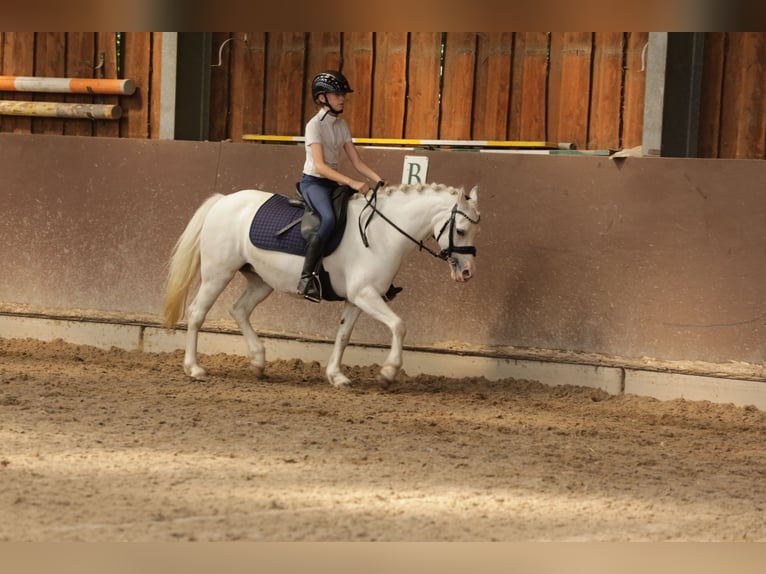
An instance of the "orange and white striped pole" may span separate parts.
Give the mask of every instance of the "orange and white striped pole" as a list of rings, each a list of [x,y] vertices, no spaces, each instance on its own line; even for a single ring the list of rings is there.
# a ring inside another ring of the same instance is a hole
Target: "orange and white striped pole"
[[[27,92],[68,93],[74,93],[108,95],[131,95],[136,91],[135,81],[128,79],[100,79],[78,78],[33,77],[19,76],[0,76],[0,91]]]

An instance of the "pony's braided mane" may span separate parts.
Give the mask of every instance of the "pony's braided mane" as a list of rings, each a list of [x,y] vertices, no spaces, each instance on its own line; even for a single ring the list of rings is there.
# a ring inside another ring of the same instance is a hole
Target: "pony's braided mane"
[[[405,184],[403,185],[389,185],[378,190],[378,195],[389,195],[393,192],[401,192],[405,193],[416,192],[420,192],[426,189],[430,189],[436,192],[447,192],[453,195],[458,195],[464,190],[443,184]],[[354,198],[364,197],[356,192],[353,197]]]

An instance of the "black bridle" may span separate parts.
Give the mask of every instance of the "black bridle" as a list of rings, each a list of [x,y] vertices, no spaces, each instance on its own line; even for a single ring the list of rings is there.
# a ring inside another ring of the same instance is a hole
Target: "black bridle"
[[[377,207],[377,193],[383,182],[378,182],[372,190],[371,197],[364,195],[366,206],[361,210],[358,221],[360,233],[365,247],[369,247],[369,242],[367,236],[367,228],[375,212],[385,221],[400,233],[418,246],[419,250],[423,250],[435,257],[447,261],[453,261],[453,254],[463,254],[476,256],[476,248],[472,246],[455,246],[453,240],[456,216],[461,215],[473,224],[479,224],[480,216],[475,220],[459,209],[457,203],[453,207],[449,218],[445,222],[435,237],[437,243],[449,225],[448,247],[436,252],[424,244],[422,240],[417,240],[384,215]],[[362,226],[362,216],[367,208],[372,209],[373,213]]]

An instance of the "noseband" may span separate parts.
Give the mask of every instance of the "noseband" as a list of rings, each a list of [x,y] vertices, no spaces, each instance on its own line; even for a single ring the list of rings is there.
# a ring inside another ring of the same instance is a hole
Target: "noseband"
[[[456,204],[453,208],[449,219],[443,225],[439,233],[435,238],[438,244],[438,242],[448,225],[449,225],[448,246],[446,249],[442,249],[436,256],[444,260],[452,259],[452,253],[465,254],[476,256],[476,248],[473,246],[455,246],[453,242],[456,215],[460,214],[465,217],[468,221],[474,224],[478,224],[480,220],[480,216],[475,220],[471,219],[467,214],[459,210]]]
[[[365,247],[370,247],[366,231],[372,217],[376,213],[385,221],[407,238],[418,245],[419,250],[423,250],[435,257],[447,261],[454,262],[453,254],[464,254],[476,256],[476,248],[472,246],[455,246],[453,240],[456,216],[460,214],[473,224],[479,224],[480,216],[475,220],[462,211],[458,209],[457,203],[453,207],[450,216],[435,237],[437,243],[449,225],[448,247],[436,252],[424,244],[422,240],[417,240],[402,229],[376,208],[377,192],[381,182],[372,189],[371,199],[364,195],[367,204],[359,214],[359,229]],[[363,226],[361,221],[363,213],[369,206],[373,213]]]

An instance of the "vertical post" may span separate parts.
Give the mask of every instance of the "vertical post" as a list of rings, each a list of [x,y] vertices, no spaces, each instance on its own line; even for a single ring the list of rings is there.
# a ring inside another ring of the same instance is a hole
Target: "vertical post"
[[[209,138],[209,121],[212,32],[196,33],[182,33],[177,36],[177,64],[175,131],[175,139],[203,141]]]
[[[161,67],[160,118],[159,139],[175,139],[176,98],[178,50],[178,32],[162,32]]]
[[[676,157],[697,157],[702,77],[704,56],[704,33],[682,33],[674,32],[668,34],[668,44],[666,68],[665,97],[663,115],[662,155]]]
[[[646,63],[646,85],[643,134],[643,156],[696,157],[697,153],[701,89],[704,53],[704,33],[650,33]]]
[[[642,149],[643,156],[659,157],[662,153],[662,128],[666,70],[667,55],[668,33],[664,32],[650,32],[645,62],[646,70],[643,133]]]

